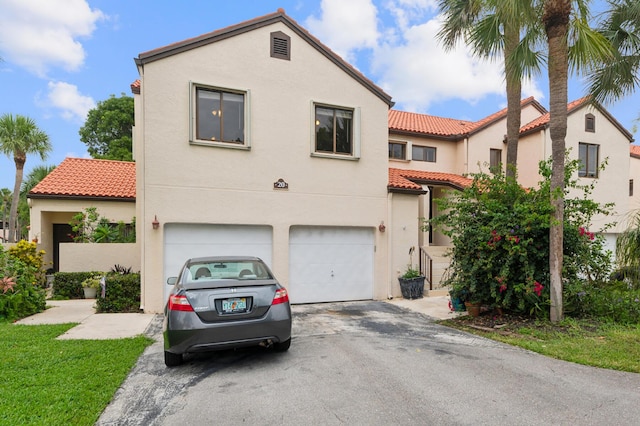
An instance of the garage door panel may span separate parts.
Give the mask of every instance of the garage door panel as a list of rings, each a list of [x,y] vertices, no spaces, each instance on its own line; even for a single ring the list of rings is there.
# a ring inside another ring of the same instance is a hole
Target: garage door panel
[[[176,276],[186,260],[193,257],[234,255],[241,256],[253,256],[260,257],[268,266],[272,266],[272,228],[268,226],[240,225],[190,224],[175,224],[169,223],[164,228],[164,283],[169,276]],[[165,298],[167,298],[170,287],[165,285]]]
[[[307,303],[369,299],[373,298],[373,283],[374,235],[373,230],[364,228],[330,227],[292,227],[290,234],[290,295],[293,303]]]

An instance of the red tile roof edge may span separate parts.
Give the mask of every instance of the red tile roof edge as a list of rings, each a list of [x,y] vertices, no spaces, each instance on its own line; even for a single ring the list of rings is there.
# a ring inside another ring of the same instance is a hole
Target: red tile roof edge
[[[640,159],[640,145],[630,145],[630,153],[631,157],[638,158]]]
[[[135,162],[130,162],[110,160],[88,159],[68,157],[30,191],[27,197],[34,198],[84,198],[122,200],[128,200],[135,201],[136,195],[136,169]]]
[[[389,177],[388,190],[395,190],[406,191],[414,193],[423,193],[425,192],[419,183],[429,183],[447,185],[459,189],[463,189],[471,185],[473,180],[462,176],[450,173],[434,172],[389,168]]]

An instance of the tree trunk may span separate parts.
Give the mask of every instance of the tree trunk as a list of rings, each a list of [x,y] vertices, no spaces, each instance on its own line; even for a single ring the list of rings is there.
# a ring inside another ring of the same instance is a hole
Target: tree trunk
[[[22,157],[17,155],[13,157],[16,166],[16,170],[14,188],[12,196],[12,202],[10,210],[9,237],[9,242],[16,242],[17,224],[17,213],[20,196],[20,189],[22,181],[24,166],[26,160],[26,156]]]
[[[553,210],[550,225],[550,239],[549,253],[551,306],[550,311],[550,318],[553,323],[563,320],[563,303],[562,299],[563,287],[562,279],[563,259],[564,192],[564,181],[565,141],[567,126],[567,117],[568,53],[567,36],[571,5],[570,0],[545,0],[543,20],[547,36],[549,52],[548,67],[550,106],[550,117],[549,128],[552,146],[551,206]]]
[[[516,178],[519,133],[521,124],[521,79],[520,75],[513,75],[514,71],[512,67],[507,64],[516,48],[519,42],[519,29],[517,26],[505,28],[505,46],[504,50],[505,62],[505,72],[507,99],[507,147],[506,170],[506,176]]]

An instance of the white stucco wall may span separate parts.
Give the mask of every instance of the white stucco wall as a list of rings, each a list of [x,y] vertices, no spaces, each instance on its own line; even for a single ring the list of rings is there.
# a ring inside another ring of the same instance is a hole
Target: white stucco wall
[[[318,52],[281,22],[144,65],[142,72],[142,96],[136,98],[136,127],[137,191],[139,223],[138,235],[144,242],[142,257],[143,305],[148,312],[159,312],[164,302],[162,297],[163,225],[169,223],[193,223],[269,225],[273,227],[273,271],[287,286],[288,268],[288,236],[291,225],[308,225],[376,227],[387,217],[387,123],[388,105]],[[250,91],[250,112],[245,128],[251,132],[251,150],[189,145],[189,85],[190,81],[217,87]],[[311,152],[313,123],[312,118],[312,102],[359,109],[361,118],[361,159],[351,160],[312,157]],[[386,298],[387,268],[387,235],[377,232],[376,237],[374,298]],[[269,57],[270,34],[274,31],[282,31],[291,37],[291,61]],[[273,185],[280,177],[289,184],[289,190],[275,190]],[[161,224],[160,229],[153,231],[151,224],[156,216]]]

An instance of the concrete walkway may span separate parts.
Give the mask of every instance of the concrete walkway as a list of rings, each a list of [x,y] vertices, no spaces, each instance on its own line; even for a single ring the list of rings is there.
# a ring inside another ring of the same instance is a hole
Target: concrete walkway
[[[99,314],[95,312],[95,299],[77,299],[73,300],[47,300],[47,308],[44,312],[19,320],[14,324],[27,325],[77,323],[79,324],[57,338],[62,340],[79,339],[116,339],[132,337],[143,334],[149,329],[153,329],[157,332],[157,327],[152,325],[153,319],[162,315],[135,313],[103,313]],[[409,300],[398,298],[392,299],[387,302],[412,311],[418,312],[436,319],[447,319],[459,314],[450,311],[448,307],[449,297],[437,295],[419,299]]]
[[[61,340],[82,339],[101,340],[126,338],[144,334],[155,316],[154,314],[131,313],[95,313],[95,299],[79,299],[75,300],[47,300],[47,308],[44,312],[19,320],[15,324],[29,325],[46,324],[80,323],[57,338]]]

